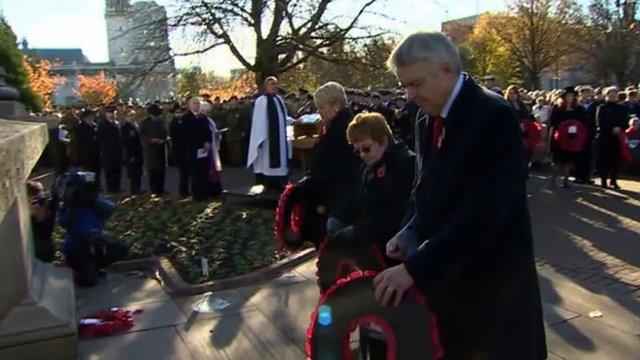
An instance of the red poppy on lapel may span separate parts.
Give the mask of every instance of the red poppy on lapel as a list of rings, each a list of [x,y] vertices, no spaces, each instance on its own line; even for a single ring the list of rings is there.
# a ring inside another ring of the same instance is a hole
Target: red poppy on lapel
[[[386,167],[387,166],[383,165],[377,169],[376,173],[379,178],[383,178],[385,175],[386,171]]]
[[[322,135],[326,135],[326,134],[328,130],[328,124],[325,123],[322,128]]]

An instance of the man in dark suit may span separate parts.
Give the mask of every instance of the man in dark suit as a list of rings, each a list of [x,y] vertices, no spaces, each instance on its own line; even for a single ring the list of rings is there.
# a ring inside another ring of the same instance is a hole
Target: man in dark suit
[[[199,100],[196,96],[192,96],[187,99],[187,105],[188,109],[182,119],[186,154],[185,159],[191,179],[191,192],[194,200],[206,200],[209,196],[208,184],[209,182],[208,177],[209,169],[211,164],[208,157],[208,153],[211,149],[211,144],[212,134],[208,124],[208,120],[204,117],[199,115],[201,105]]]
[[[148,172],[149,182],[149,187],[152,194],[159,195],[164,195],[165,191],[164,187],[166,170],[166,148],[165,144],[168,136],[164,123],[163,109],[156,104],[151,104],[146,108],[149,116],[142,121],[139,131],[143,148],[146,168]]]
[[[124,151],[124,158],[128,176],[130,181],[130,190],[132,195],[140,194],[143,162],[143,150],[138,126],[135,121],[135,111],[131,108],[127,108],[124,123],[121,128]]]
[[[120,127],[115,118],[115,107],[110,105],[105,108],[104,119],[98,124],[97,137],[101,155],[102,167],[105,172],[107,191],[116,193],[120,192],[122,165],[122,144],[120,131]]]
[[[100,187],[100,151],[97,138],[97,126],[95,122],[95,112],[91,110],[84,110],[80,118],[80,123],[76,126],[75,131],[74,143],[76,158],[78,162],[78,165],[82,170],[87,171],[94,172],[97,186]]]
[[[189,173],[186,161],[185,139],[183,118],[184,114],[182,108],[176,106],[173,110],[173,117],[170,123],[169,132],[170,132],[172,161],[173,165],[179,169],[179,190],[181,198],[190,196],[189,187]]]
[[[393,52],[388,63],[407,92],[408,99],[415,102],[423,113],[418,122],[418,181],[414,191],[415,215],[404,228],[387,243],[387,255],[404,263],[388,269],[374,279],[376,298],[383,304],[399,304],[405,291],[415,283],[425,294],[437,318],[446,359],[546,359],[546,346],[538,282],[534,260],[531,228],[525,186],[523,142],[518,120],[507,102],[492,92],[479,86],[467,75],[461,72],[461,62],[456,48],[443,34],[420,31],[405,38]]]

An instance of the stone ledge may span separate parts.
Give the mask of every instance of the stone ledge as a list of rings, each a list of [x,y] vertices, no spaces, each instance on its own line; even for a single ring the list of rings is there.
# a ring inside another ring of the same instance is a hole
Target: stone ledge
[[[204,293],[210,291],[217,291],[246,286],[273,279],[285,271],[293,268],[313,258],[316,254],[316,250],[312,248],[300,252],[254,272],[225,279],[217,280],[200,284],[190,284],[184,281],[168,259],[163,257],[157,258],[157,270],[165,288],[171,295],[195,295]]]

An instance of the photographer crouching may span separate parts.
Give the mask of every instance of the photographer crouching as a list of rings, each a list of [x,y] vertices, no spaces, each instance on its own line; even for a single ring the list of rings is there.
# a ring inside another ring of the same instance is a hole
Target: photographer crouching
[[[58,222],[67,231],[63,246],[63,252],[67,262],[73,269],[77,285],[90,287],[96,285],[101,273],[105,267],[116,261],[124,259],[129,251],[129,246],[123,243],[115,241],[103,233],[107,219],[115,212],[115,203],[101,196],[95,180],[95,174],[90,172],[76,172],[64,175],[59,178],[54,186],[54,194],[62,201]]]

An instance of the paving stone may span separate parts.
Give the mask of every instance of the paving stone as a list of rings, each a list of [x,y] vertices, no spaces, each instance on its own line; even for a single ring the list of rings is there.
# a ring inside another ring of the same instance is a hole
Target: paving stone
[[[583,360],[596,359],[637,360],[640,352],[640,344],[637,337],[603,325],[596,320],[580,317],[546,328],[548,350],[566,359],[578,359]]]
[[[543,303],[543,307],[544,321],[545,325],[548,326],[563,322],[580,316],[579,314],[573,312],[558,306]]]
[[[152,302],[163,300],[169,300],[169,297],[157,281],[146,277],[134,276],[127,276],[123,274],[117,273],[115,274],[109,274],[106,279],[100,282],[98,286],[91,288],[76,288],[76,302],[79,312],[86,312],[104,310],[113,307],[121,307],[126,304]]]
[[[152,330],[136,332],[80,342],[79,345],[80,359],[87,360],[132,360],[155,359],[192,359],[191,355],[175,328],[170,327]]]
[[[258,311],[250,311],[244,313],[227,315],[211,319],[198,320],[192,324],[179,327],[179,331],[194,359],[262,360],[267,359],[279,360],[292,359],[304,359],[304,353],[296,346],[279,330],[275,327],[267,317]]]
[[[317,278],[316,271],[317,273],[317,258],[314,257],[313,259],[298,267],[295,271],[297,272],[306,278],[310,280],[315,282]]]
[[[254,304],[266,316],[273,321],[275,325],[297,345],[303,350],[306,342],[306,330],[310,320],[310,316],[317,303],[319,296],[318,288],[316,284],[309,281],[304,283],[284,287],[274,288],[265,288],[259,291],[251,298],[250,303]]]

